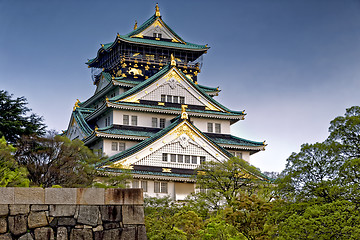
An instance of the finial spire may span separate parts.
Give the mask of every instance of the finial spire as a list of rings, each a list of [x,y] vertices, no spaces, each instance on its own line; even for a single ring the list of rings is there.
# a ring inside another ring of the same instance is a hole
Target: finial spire
[[[158,3],[156,3],[156,7],[155,8],[156,12],[155,13],[157,17],[158,17],[162,16],[160,14]]]
[[[134,30],[136,30],[138,26],[137,23],[136,19],[135,21]]]
[[[174,56],[173,55],[172,53],[171,56],[171,66],[176,66],[176,61]]]

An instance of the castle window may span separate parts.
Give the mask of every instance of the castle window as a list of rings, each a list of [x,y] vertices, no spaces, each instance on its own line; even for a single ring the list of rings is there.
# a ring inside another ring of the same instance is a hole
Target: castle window
[[[190,155],[185,155],[185,163],[190,163]]]
[[[139,188],[139,181],[137,180],[133,180],[132,183],[132,188]]]
[[[162,161],[167,162],[168,160],[168,154],[167,153],[163,153],[162,156]]]
[[[143,190],[143,192],[147,192],[148,186],[148,182],[146,181],[141,181],[141,187]]]
[[[166,100],[166,95],[161,95],[161,102],[165,102]]]
[[[167,95],[167,102],[172,102],[172,96],[171,95]]]
[[[112,125],[110,123],[110,116],[109,116],[105,118],[105,127]]]
[[[129,125],[129,115],[123,115],[123,125]]]
[[[206,160],[205,156],[200,156],[200,164],[206,163],[205,162],[205,158]]]
[[[153,128],[157,128],[158,124],[158,120],[157,122],[158,119],[156,118],[152,118],[152,126]]]
[[[185,97],[181,97],[180,95],[180,104],[185,104]]]
[[[178,155],[178,161],[179,163],[183,163],[183,155]]]
[[[171,154],[170,157],[171,162],[176,162],[176,154]]]
[[[168,192],[167,187],[168,189],[167,182],[154,182],[154,192],[157,193],[166,193]]]
[[[118,143],[116,142],[112,142],[112,145],[111,150],[114,151],[118,151]]]
[[[207,123],[207,132],[213,132],[213,123]]]
[[[192,164],[197,164],[197,156],[192,156]]]
[[[221,124],[219,123],[215,123],[215,133],[221,133]]]
[[[176,96],[173,96],[173,103],[178,103],[178,98],[180,97]]]
[[[160,118],[160,128],[165,128],[165,119],[164,118]]]
[[[123,142],[119,142],[119,151],[124,151],[125,149],[125,143]]]
[[[137,126],[137,116],[133,116],[135,115],[131,116],[131,125],[136,126]]]

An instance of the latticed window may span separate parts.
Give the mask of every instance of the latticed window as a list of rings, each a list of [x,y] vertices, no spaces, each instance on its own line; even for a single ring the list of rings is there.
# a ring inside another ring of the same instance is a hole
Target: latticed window
[[[200,156],[200,164],[206,163],[205,162],[205,158],[206,160],[205,156]]]
[[[125,143],[123,142],[119,142],[119,151],[124,151],[125,149]]]
[[[129,125],[129,115],[123,115],[123,125]]]
[[[131,116],[131,125],[136,126],[137,126],[137,116],[133,116],[135,115]]]
[[[160,128],[165,128],[165,119],[164,118],[160,118]]]
[[[192,164],[197,164],[197,156],[192,156]]]
[[[166,100],[166,95],[161,95],[161,102],[165,102]]]
[[[160,182],[154,182],[154,192],[156,193],[160,193]]]
[[[185,97],[181,97],[179,98],[180,100],[180,104],[185,104]]]
[[[162,156],[162,161],[167,162],[168,160],[168,154],[167,153],[163,153]]]
[[[148,190],[148,182],[146,181],[141,181],[141,187],[143,190],[143,192],[147,192]]]
[[[160,192],[163,193],[167,193],[168,191],[168,186],[167,182],[161,182]]]
[[[183,163],[183,155],[178,155],[178,161],[179,163]]]
[[[118,151],[118,143],[116,142],[112,142],[112,143],[111,147],[112,151]]]
[[[173,103],[178,103],[179,99],[179,97],[177,96],[173,96]]]
[[[156,118],[152,118],[152,127],[157,128],[158,124],[158,119]]]
[[[207,123],[207,132],[213,132],[213,123]]]
[[[132,183],[132,188],[139,188],[139,181],[137,180],[133,180]]]
[[[221,133],[221,124],[219,123],[215,123],[215,133]]]
[[[190,155],[185,155],[185,163],[190,163]]]
[[[167,95],[167,102],[172,102],[172,96],[171,95]]]
[[[170,157],[171,162],[176,162],[176,154],[171,154]]]

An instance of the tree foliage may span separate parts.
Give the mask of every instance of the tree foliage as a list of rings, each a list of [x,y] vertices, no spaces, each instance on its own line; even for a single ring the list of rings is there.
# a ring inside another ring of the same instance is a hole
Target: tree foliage
[[[277,236],[281,239],[359,239],[359,231],[357,230],[359,222],[360,192],[360,107],[352,107],[347,109],[345,115],[336,118],[330,123],[329,136],[324,142],[320,143],[302,145],[300,152],[292,154],[287,160],[286,169],[282,172],[277,184],[277,194],[283,199],[276,205],[268,221],[277,227],[272,236]]]
[[[8,94],[8,92],[0,89],[0,137],[4,136],[10,143],[15,144],[18,139],[23,135],[38,134],[44,134],[45,130],[45,126],[41,117],[33,113],[29,114],[31,110],[27,106],[28,103],[25,97],[20,97],[13,99],[13,95]]]
[[[49,135],[45,137],[33,136],[24,136],[19,140],[15,158],[20,165],[26,167],[29,173],[29,178],[34,185],[46,187],[50,187],[53,185],[59,185],[63,187],[82,187],[91,185],[96,175],[95,167],[95,163],[99,161],[98,157],[93,154],[91,150],[84,146],[83,142],[77,139],[71,141],[67,138],[58,135],[54,136]]]
[[[27,177],[27,172],[25,167],[19,167],[15,160],[13,155],[16,150],[13,146],[7,143],[3,136],[0,140],[0,187],[14,187],[12,186],[29,187],[29,180]]]

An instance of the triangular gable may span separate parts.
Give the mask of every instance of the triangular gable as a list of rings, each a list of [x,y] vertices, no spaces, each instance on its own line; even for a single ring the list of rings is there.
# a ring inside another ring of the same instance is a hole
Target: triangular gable
[[[76,120],[74,115],[72,115],[69,126],[66,132],[66,137],[67,137],[71,140],[76,139],[80,139],[80,140],[84,139],[87,135],[86,134]]]
[[[206,156],[206,161],[223,161],[232,156],[228,152],[213,142],[199,131],[196,127],[186,120],[181,120],[179,119],[172,124],[167,128],[163,130],[151,137],[123,152],[110,157],[107,161],[99,165],[102,167],[111,168],[128,167],[132,165],[161,165],[161,161],[156,154],[160,154],[165,151],[167,153],[175,153],[176,149],[184,149],[181,154],[185,154],[192,152],[196,147],[198,156]],[[186,166],[179,164],[178,168],[191,168],[195,169],[198,166],[192,165],[188,165]],[[156,157],[156,161],[152,160]],[[169,151],[171,148],[173,152]]]
[[[196,87],[194,83],[183,74],[181,72],[178,68],[172,67],[165,73],[160,76],[156,79],[149,79],[149,81],[137,86],[132,90],[132,94],[128,94],[118,101],[127,102],[133,102],[135,103],[141,100],[148,100],[161,102],[160,96],[166,94],[176,96],[183,95],[186,99],[184,103],[194,105],[200,105],[205,106],[205,109],[209,110],[227,112],[227,110],[215,105],[208,95],[203,91]]]
[[[94,94],[98,93],[100,91],[108,85],[111,81],[112,80],[108,78],[108,76],[103,73],[102,73],[100,77],[100,79],[97,84],[97,87]],[[106,73],[106,74],[110,75],[107,73]]]

